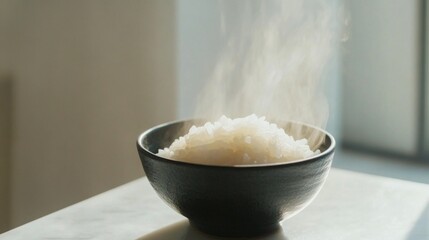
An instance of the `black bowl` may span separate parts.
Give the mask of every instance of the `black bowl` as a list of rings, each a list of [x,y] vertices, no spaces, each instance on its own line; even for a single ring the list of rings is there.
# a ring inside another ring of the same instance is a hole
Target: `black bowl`
[[[168,147],[178,136],[184,135],[192,124],[192,121],[178,121],[157,126],[141,134],[137,143],[138,152],[148,179],[153,187],[162,199],[171,207],[189,219],[191,224],[202,231],[212,235],[232,237],[249,237],[265,234],[276,230],[280,226],[279,222],[292,216],[307,206],[315,197],[321,188],[328,174],[334,154],[335,140],[330,134],[326,132],[324,143],[320,146],[321,153],[310,158],[293,162],[287,162],[279,164],[261,164],[241,166],[221,166],[194,164],[166,159],[155,155],[160,148]],[[304,124],[304,128],[324,131]]]

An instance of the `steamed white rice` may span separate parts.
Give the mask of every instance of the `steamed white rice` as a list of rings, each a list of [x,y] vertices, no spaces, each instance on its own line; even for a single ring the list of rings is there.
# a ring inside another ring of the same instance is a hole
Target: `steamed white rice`
[[[296,140],[291,136],[285,133],[284,129],[280,128],[276,125],[265,120],[265,117],[258,117],[254,114],[246,117],[233,119],[223,116],[214,122],[208,122],[204,125],[199,127],[192,126],[187,134],[175,140],[168,148],[160,149],[157,155],[166,158],[180,161],[214,165],[241,165],[284,162],[302,159],[318,154],[319,150],[313,152],[308,144],[307,139]]]

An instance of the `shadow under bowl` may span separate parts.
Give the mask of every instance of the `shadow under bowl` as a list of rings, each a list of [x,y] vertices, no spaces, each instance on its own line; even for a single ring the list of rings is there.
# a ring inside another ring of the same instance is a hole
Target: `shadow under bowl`
[[[157,156],[158,149],[168,147],[177,137],[185,134],[192,125],[194,121],[178,121],[157,126],[148,130],[140,135],[137,144],[138,152],[145,172],[150,183],[160,197],[171,207],[190,220],[191,225],[206,233],[219,236],[234,237],[249,237],[263,235],[277,230],[280,226],[279,222],[292,216],[306,207],[315,197],[322,187],[328,174],[334,154],[335,140],[329,133],[314,127],[303,124],[298,125],[308,130],[322,131],[325,135],[325,140],[319,148],[321,153],[309,158],[293,162],[287,162],[278,164],[260,164],[241,166],[228,166],[206,165],[176,161]]]

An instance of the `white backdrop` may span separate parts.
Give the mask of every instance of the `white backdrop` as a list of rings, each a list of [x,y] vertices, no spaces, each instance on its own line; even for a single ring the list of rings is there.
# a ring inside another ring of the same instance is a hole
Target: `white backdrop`
[[[178,113],[180,118],[188,118],[192,116],[198,94],[201,88],[209,78],[217,60],[218,54],[222,49],[226,41],[221,32],[221,10],[219,6],[219,1],[203,0],[178,0],[176,9],[178,45],[177,46],[177,53],[178,91]],[[340,45],[335,55],[334,60],[329,70],[329,76],[326,85],[326,92],[330,106],[330,113],[327,130],[336,136],[337,142],[340,138],[341,122],[341,95],[340,66],[339,55]],[[231,12],[240,5],[240,1],[223,1],[222,9]],[[224,24],[237,24],[230,20]]]

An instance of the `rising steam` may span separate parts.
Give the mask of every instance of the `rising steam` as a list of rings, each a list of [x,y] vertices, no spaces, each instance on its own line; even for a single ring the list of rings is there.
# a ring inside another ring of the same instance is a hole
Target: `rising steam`
[[[222,29],[227,40],[227,45],[221,53],[210,80],[200,95],[195,114],[198,117],[204,117],[210,119],[216,119],[223,114],[232,117],[242,117],[254,113],[260,116],[265,116],[271,121],[279,123],[287,121],[295,121],[307,123],[324,129],[327,123],[329,112],[328,102],[324,94],[324,78],[326,78],[326,68],[332,59],[333,52],[337,46],[338,32],[337,28],[340,16],[336,2],[331,0],[280,0],[276,1],[238,1],[239,7],[233,16],[224,15],[222,19]],[[323,140],[323,136],[312,134],[309,138],[311,144],[314,148]],[[230,27],[227,23],[235,19],[239,19],[238,24]],[[296,135],[300,135],[301,128],[290,130]],[[221,1],[221,7],[231,3],[228,1]]]

